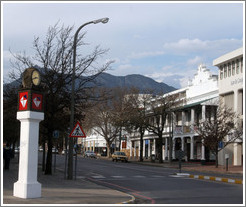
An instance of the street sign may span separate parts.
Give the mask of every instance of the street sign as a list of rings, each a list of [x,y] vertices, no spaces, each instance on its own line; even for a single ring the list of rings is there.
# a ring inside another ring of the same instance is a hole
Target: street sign
[[[32,96],[32,109],[38,110],[42,110],[43,100],[43,95],[41,94],[33,93]]]
[[[70,134],[69,137],[84,137],[85,139],[86,136],[82,128],[79,123],[80,122],[77,122],[74,128]]]
[[[60,131],[57,130],[53,131],[53,138],[59,138],[59,132]]]
[[[181,150],[178,151],[179,154],[178,155],[179,159],[181,159],[185,156],[185,152]]]
[[[19,109],[20,111],[25,110],[27,110],[28,104],[28,92],[24,91],[26,92],[23,92],[19,93]]]

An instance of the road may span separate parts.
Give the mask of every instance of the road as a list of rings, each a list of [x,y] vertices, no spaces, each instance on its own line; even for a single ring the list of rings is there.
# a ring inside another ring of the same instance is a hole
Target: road
[[[83,182],[84,179],[114,189],[130,194],[137,199],[133,203],[150,204],[243,204],[243,185],[203,180],[194,179],[182,176],[174,176],[176,169],[156,167],[129,163],[114,162],[107,160],[88,158],[84,158],[78,156],[76,176],[77,182]],[[64,170],[64,156],[60,155],[56,155],[56,169]]]

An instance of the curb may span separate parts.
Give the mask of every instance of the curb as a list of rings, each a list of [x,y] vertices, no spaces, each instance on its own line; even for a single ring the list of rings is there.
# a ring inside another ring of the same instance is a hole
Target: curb
[[[211,176],[195,175],[189,175],[190,178],[198,179],[202,179],[207,180],[216,181],[230,183],[239,184],[243,184],[243,180],[236,179],[224,178]]]
[[[214,181],[223,182],[230,183],[239,184],[243,184],[243,180],[238,179],[224,178],[211,176],[199,175],[193,175],[186,173],[176,173],[177,176],[182,176],[196,179],[200,179]]]
[[[116,204],[130,204],[134,202],[135,201],[135,197],[129,194],[127,195],[131,196],[131,199],[130,200],[118,203]]]

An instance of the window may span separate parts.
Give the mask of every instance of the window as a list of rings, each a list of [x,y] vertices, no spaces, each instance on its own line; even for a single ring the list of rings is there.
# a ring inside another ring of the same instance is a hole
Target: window
[[[232,75],[236,74],[235,73],[235,63],[236,62],[232,61]]]
[[[233,111],[234,109],[234,93],[228,93],[230,94],[226,94],[222,97],[224,98],[224,102],[225,106],[232,109]]]
[[[228,77],[232,76],[231,75],[231,63],[228,63]]]
[[[228,77],[227,76],[227,67],[228,66],[224,65],[224,78]]]
[[[239,90],[238,93],[238,106],[237,111],[239,115],[243,115],[243,90]]]
[[[224,79],[223,78],[223,67],[221,65],[220,70],[220,80]]]
[[[239,60],[237,58],[236,63],[236,73],[239,74]]]

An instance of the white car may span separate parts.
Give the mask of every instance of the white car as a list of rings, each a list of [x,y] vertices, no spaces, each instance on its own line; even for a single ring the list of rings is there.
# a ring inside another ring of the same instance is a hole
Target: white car
[[[62,150],[62,155],[66,155],[66,151],[67,150]],[[73,148],[73,155],[76,155],[76,152]],[[69,153],[69,149],[67,152],[68,153]]]
[[[85,157],[96,158],[96,154],[92,151],[86,151],[85,153]]]

